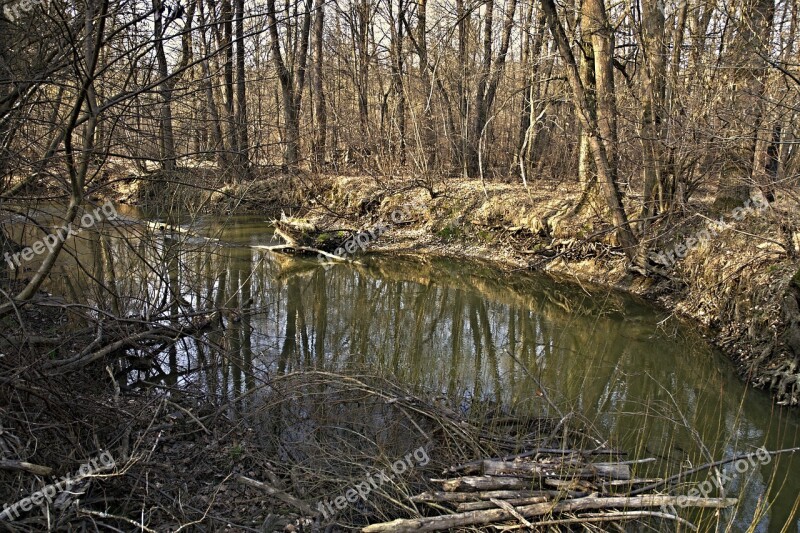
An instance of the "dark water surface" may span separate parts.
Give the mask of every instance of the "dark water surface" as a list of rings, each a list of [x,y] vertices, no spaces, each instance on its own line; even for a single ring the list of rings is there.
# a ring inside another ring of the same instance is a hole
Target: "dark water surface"
[[[542,394],[546,394],[565,411],[573,409],[592,421],[598,433],[636,457],[660,457],[676,471],[759,448],[778,449],[800,445],[798,415],[773,406],[764,392],[747,390],[724,357],[708,345],[701,332],[645,302],[626,295],[554,280],[541,274],[503,274],[480,264],[449,260],[361,256],[359,265],[322,265],[314,260],[299,260],[241,246],[270,244],[273,235],[265,217],[206,217],[194,221],[194,230],[228,243],[222,246],[176,234],[137,239],[146,229],[134,226],[120,229],[130,243],[87,230],[73,246],[86,269],[78,271],[72,258],[61,260],[49,289],[71,301],[89,301],[114,313],[148,315],[160,307],[202,309],[221,306],[232,309],[223,332],[208,334],[227,356],[190,339],[180,342],[160,376],[147,375],[174,385],[201,386],[214,395],[233,398],[277,375],[309,368],[343,371],[356,367],[387,376],[416,389],[434,393],[467,406],[477,398],[503,412],[542,414],[549,410]],[[783,456],[738,474],[732,464],[723,469],[734,478],[725,485],[729,496],[742,493],[737,512],[722,516],[730,531],[745,531],[758,506],[771,505],[753,531],[800,530],[795,504],[800,487],[800,459]],[[120,299],[98,290],[91,276],[130,298]],[[706,472],[685,485],[684,492],[709,476]],[[235,311],[251,300],[252,316]],[[643,467],[635,469],[636,476],[660,475]],[[119,213],[137,217],[142,214],[122,207]]]

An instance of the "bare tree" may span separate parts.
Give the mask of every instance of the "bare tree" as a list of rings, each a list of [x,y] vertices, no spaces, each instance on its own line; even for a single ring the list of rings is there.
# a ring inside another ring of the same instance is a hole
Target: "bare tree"
[[[514,24],[514,17],[518,0],[509,0],[506,6],[506,13],[500,47],[496,59],[493,54],[493,32],[494,0],[487,0],[484,4],[484,19],[482,60],[475,93],[472,124],[466,130],[471,133],[467,145],[467,173],[471,176],[476,176],[481,173],[479,157],[480,144],[486,131],[488,120],[497,92],[499,81],[503,72],[511,40],[511,35]]]
[[[582,84],[576,63],[555,7],[553,0],[542,0],[543,7],[552,36],[556,43],[565,66],[567,79],[572,89],[574,103],[581,124],[588,134],[589,146],[592,152],[603,193],[616,225],[616,233],[627,256],[632,260],[636,257],[636,240],[630,227],[627,218],[606,148],[607,137],[601,138],[599,119],[592,116],[586,94]],[[604,36],[599,36],[596,49],[606,45]],[[604,128],[611,127],[608,119]]]
[[[316,120],[312,162],[315,168],[319,169],[324,166],[326,158],[327,118],[327,110],[323,77],[324,57],[323,53],[324,27],[324,19],[325,5],[324,0],[317,0],[315,8],[314,29],[314,77],[313,81],[314,89],[314,110]]]
[[[303,6],[304,10],[301,15],[301,27],[298,32],[288,32],[289,37],[294,35],[295,39],[288,38],[287,53],[294,69],[290,70],[282,52],[276,12],[275,0],[267,0],[267,14],[269,26],[271,51],[276,70],[280,81],[285,128],[285,138],[284,165],[288,167],[296,167],[300,159],[300,115],[303,91],[305,84],[311,22],[311,0],[306,0]]]
[[[186,14],[186,20],[182,35],[182,46],[180,59],[174,73],[170,74],[164,47],[164,43],[167,38],[166,33],[168,24],[180,16],[183,10],[168,11],[168,17],[164,17],[166,9],[161,0],[153,0],[154,26],[155,37],[154,42],[160,80],[161,114],[161,130],[160,138],[162,165],[164,169],[170,171],[176,169],[176,154],[173,128],[172,103],[174,89],[192,56],[192,23],[196,3],[192,1]]]
[[[235,0],[236,62],[236,84],[237,92],[236,96],[237,104],[236,110],[237,150],[237,172],[245,177],[249,167],[247,106],[246,91],[245,56],[244,17],[244,0]]]
[[[665,40],[665,18],[663,1],[654,2],[646,2],[642,4],[642,44],[645,68],[644,95],[644,106],[642,112],[641,138],[643,161],[643,196],[641,217],[643,226],[646,228],[649,218],[656,214],[658,208],[667,208],[666,204],[657,202],[656,195],[660,192],[663,200],[665,188],[665,168],[663,158],[663,144],[665,140],[665,129],[666,63],[668,49]],[[673,68],[678,68],[679,58]]]

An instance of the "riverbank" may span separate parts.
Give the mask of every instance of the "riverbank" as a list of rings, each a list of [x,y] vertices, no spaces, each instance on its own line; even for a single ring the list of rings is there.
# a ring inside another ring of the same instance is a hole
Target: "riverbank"
[[[383,221],[390,229],[368,243],[369,251],[402,254],[422,254],[490,260],[503,270],[538,269],[582,282],[589,282],[634,293],[707,327],[712,341],[728,355],[749,384],[769,392],[780,406],[800,404],[800,289],[800,220],[794,200],[779,196],[772,204],[717,202],[696,195],[680,216],[655,220],[650,230],[657,237],[650,248],[664,254],[651,252],[646,260],[648,275],[631,270],[602,214],[602,208],[588,199],[578,214],[572,208],[582,200],[578,184],[558,184],[558,188],[457,179],[434,183],[408,179],[355,176],[282,176],[221,188],[212,193],[198,193],[197,205],[215,212],[259,212],[275,218],[281,212],[310,220],[321,228],[366,229]],[[414,205],[407,220],[391,223],[392,213]],[[122,200],[136,202],[153,194],[127,191]]]

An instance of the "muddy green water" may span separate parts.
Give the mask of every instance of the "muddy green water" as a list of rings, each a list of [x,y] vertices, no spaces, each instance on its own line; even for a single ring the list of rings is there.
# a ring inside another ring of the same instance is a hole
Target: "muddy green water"
[[[702,332],[631,296],[555,280],[540,274],[502,274],[487,266],[459,261],[371,256],[360,257],[361,265],[322,265],[315,260],[298,260],[248,248],[243,245],[271,244],[272,233],[264,217],[205,217],[193,221],[194,230],[236,246],[220,246],[175,235],[140,238],[146,231],[141,227],[117,228],[128,240],[87,231],[72,246],[84,269],[67,255],[60,262],[48,287],[68,300],[92,302],[114,313],[152,315],[179,295],[185,308],[240,307],[252,299],[253,316],[229,315],[226,329],[209,339],[223,348],[226,357],[188,339],[169,355],[160,375],[135,373],[130,380],[146,379],[182,386],[198,386],[219,397],[233,398],[279,374],[309,368],[344,371],[356,367],[387,375],[413,388],[438,394],[466,409],[476,398],[504,412],[548,414],[543,392],[565,411],[573,409],[583,414],[613,445],[639,457],[659,457],[675,471],[759,448],[778,449],[800,445],[798,415],[773,406],[763,391],[747,391],[727,360],[707,343]],[[770,505],[752,531],[800,531],[795,503],[800,489],[800,457],[783,456],[739,474],[733,464],[722,468],[732,479],[725,484],[728,494],[741,496],[737,509],[722,516],[730,531],[747,531],[758,506]],[[89,279],[93,277],[127,297],[114,299]],[[709,477],[706,473],[683,486],[683,492]],[[120,213],[135,218],[144,214],[121,206]],[[655,475],[644,467],[636,475]]]

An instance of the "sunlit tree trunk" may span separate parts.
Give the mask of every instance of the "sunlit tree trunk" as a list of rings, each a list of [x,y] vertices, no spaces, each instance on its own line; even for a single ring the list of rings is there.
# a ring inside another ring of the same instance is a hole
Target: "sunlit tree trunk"
[[[422,109],[421,141],[424,158],[423,170],[428,171],[432,170],[436,164],[437,142],[432,109],[433,87],[429,70],[427,39],[427,0],[417,0],[417,33],[416,40],[419,59],[420,76],[423,100]]]
[[[222,0],[221,8],[222,26],[222,43],[221,47],[224,59],[224,69],[223,73],[225,94],[224,107],[226,115],[227,131],[230,140],[231,158],[232,162],[237,161],[237,155],[240,149],[239,145],[238,132],[235,113],[234,64],[233,31],[233,16],[231,0]],[[235,173],[229,181],[236,181]]]
[[[649,218],[656,214],[658,204],[656,196],[658,188],[663,190],[666,170],[664,166],[663,151],[665,113],[666,67],[667,47],[665,41],[665,24],[663,0],[655,2],[644,2],[642,6],[642,35],[645,72],[643,96],[644,103],[641,122],[641,140],[643,163],[642,169],[643,177],[643,205],[641,215],[642,227],[646,228]]]
[[[506,13],[500,47],[497,57],[493,58],[493,28],[494,0],[486,0],[484,7],[483,51],[472,112],[472,123],[468,125],[467,130],[469,138],[467,144],[467,174],[472,177],[481,174],[481,158],[485,167],[488,154],[481,154],[481,143],[486,131],[488,121],[496,95],[500,78],[503,72],[510,43],[517,3],[517,0],[509,0],[506,6]]]
[[[589,13],[584,13],[581,17],[583,28],[579,45],[580,54],[579,73],[586,94],[588,110],[596,121],[597,113],[594,49],[592,44],[590,31],[585,21],[589,19]],[[582,127],[579,136],[578,159],[578,178],[585,190],[585,194],[589,194],[588,188],[593,187],[595,175],[591,150],[589,144],[589,133]]]
[[[626,213],[621,201],[621,197],[608,156],[605,143],[601,139],[599,120],[594,118],[591,113],[586,93],[580,79],[578,68],[564,30],[557,13],[555,5],[553,0],[541,0],[551,33],[558,47],[561,57],[565,64],[566,76],[572,89],[573,99],[581,126],[587,131],[589,138],[589,145],[592,152],[603,194],[616,226],[616,234],[620,243],[629,259],[633,260],[636,255],[636,240],[629,225]]]
[[[533,131],[536,125],[533,123],[534,115],[539,106],[534,102],[541,92],[538,82],[540,57],[544,42],[545,20],[543,13],[539,13],[536,17],[535,31],[531,32],[530,27],[533,18],[534,4],[531,4],[525,27],[522,32],[525,37],[522,62],[524,71],[527,71],[527,85],[524,89],[521,108],[516,161],[520,166],[520,172],[527,173],[526,168],[530,165],[531,155],[533,151],[534,138]],[[533,33],[532,39],[527,36]]]
[[[752,102],[752,106],[747,106],[753,112],[751,152],[749,174],[751,186],[759,186],[768,191],[772,189],[773,184],[768,182],[767,169],[767,150],[772,138],[772,128],[769,123],[767,102],[769,67],[767,59],[770,55],[772,30],[775,6],[774,0],[751,0],[745,3],[744,10],[745,23],[741,28],[747,61],[746,70],[742,73],[745,78],[746,100]]]
[[[389,0],[389,10],[391,21],[391,58],[392,91],[395,101],[394,118],[397,125],[396,129],[398,138],[394,151],[401,166],[405,164],[406,154],[406,98],[403,80],[404,72],[404,54],[403,50],[404,28],[404,19],[407,10],[405,0],[398,0],[397,13],[397,20],[394,20],[393,11],[393,0]]]
[[[161,165],[164,170],[173,171],[176,167],[176,154],[174,140],[172,112],[171,100],[174,84],[170,79],[164,45],[165,28],[163,22],[164,8],[160,0],[153,0],[154,17],[155,49],[157,62],[158,74],[161,81],[159,88],[159,92],[161,99],[160,136],[159,140],[160,146]]]
[[[597,124],[606,152],[612,180],[617,183],[618,172],[617,111],[613,64],[614,45],[613,30],[608,22],[604,0],[584,0],[583,23],[591,37],[592,47],[594,54],[595,76],[597,93]]]

